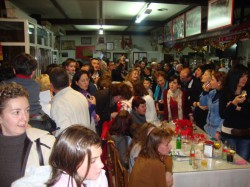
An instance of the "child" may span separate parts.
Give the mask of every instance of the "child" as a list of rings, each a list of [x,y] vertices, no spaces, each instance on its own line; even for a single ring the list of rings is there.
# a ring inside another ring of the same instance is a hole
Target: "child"
[[[152,83],[150,79],[149,78],[145,78],[147,79],[144,79],[143,84],[144,86],[147,90],[150,96],[153,98],[153,93],[151,89]]]
[[[48,186],[61,187],[61,186],[76,187],[82,187],[86,186],[91,187],[108,187],[107,179],[104,170],[102,169],[104,165],[101,160],[102,149],[101,148],[101,141],[97,134],[91,130],[80,125],[73,125],[64,130],[58,137],[54,145],[50,158],[50,164],[52,167],[52,177],[47,183]]]

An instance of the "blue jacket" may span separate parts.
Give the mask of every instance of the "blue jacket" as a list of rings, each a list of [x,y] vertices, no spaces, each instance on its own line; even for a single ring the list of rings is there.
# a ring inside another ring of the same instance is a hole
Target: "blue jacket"
[[[220,91],[219,93],[216,89],[212,90],[208,93],[209,92],[202,92],[201,96],[200,97],[200,105],[204,106],[208,106],[208,113],[207,117],[206,124],[204,127],[205,131],[212,137],[214,137],[216,133],[216,131],[221,132],[221,127],[223,123],[224,120],[220,117],[219,110],[219,99]]]

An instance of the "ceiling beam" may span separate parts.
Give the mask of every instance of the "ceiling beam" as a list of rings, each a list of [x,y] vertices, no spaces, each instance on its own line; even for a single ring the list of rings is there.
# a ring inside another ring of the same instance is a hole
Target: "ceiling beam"
[[[42,18],[42,21],[47,21],[51,23],[51,24],[66,25],[99,25],[99,23],[97,19],[60,19],[46,18]],[[136,23],[132,20],[119,20],[109,19],[105,19],[105,25],[111,25],[126,26],[130,25],[130,26],[134,25],[138,25],[138,24],[134,24]],[[152,26],[156,27],[157,26],[161,26],[162,24],[162,22],[160,21],[146,21],[146,20],[142,22],[139,25],[140,26]]]

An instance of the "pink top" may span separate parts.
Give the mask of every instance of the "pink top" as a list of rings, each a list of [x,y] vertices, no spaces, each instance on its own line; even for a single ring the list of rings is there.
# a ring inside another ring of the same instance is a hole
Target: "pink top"
[[[95,180],[85,180],[84,183],[85,183],[87,187],[108,187],[108,184],[107,179],[105,174],[105,170],[102,169],[100,174],[98,178]],[[71,180],[72,178],[67,174],[62,174],[60,180],[52,187],[76,187],[76,184],[74,180],[72,182]]]

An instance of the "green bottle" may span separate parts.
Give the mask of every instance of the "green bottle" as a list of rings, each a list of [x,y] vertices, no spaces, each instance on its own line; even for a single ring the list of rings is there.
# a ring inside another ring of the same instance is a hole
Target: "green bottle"
[[[182,141],[182,139],[180,131],[179,131],[176,141],[176,149],[181,149]]]

